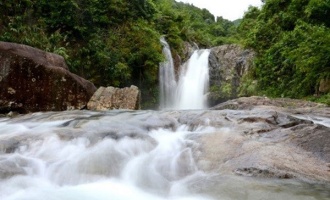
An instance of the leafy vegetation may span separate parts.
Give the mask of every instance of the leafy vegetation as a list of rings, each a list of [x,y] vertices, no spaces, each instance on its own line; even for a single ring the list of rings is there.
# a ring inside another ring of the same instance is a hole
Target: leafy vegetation
[[[172,48],[172,53],[180,56],[184,61],[184,42],[195,43],[204,48],[230,43],[238,43],[248,48],[252,48],[257,54],[254,67],[244,79],[241,88],[241,95],[263,94],[275,97],[289,97],[300,98],[316,94],[324,95],[319,99],[326,99],[330,94],[321,94],[318,88],[321,81],[330,79],[330,0],[265,0],[262,9],[250,7],[243,19],[232,22],[219,17],[216,19],[207,9],[200,9],[191,5],[170,0],[40,0],[5,0],[0,2],[0,40],[25,44],[62,55],[66,59],[71,71],[91,81],[97,86],[116,86],[120,87],[136,85],[142,90],[143,101],[151,105],[157,102],[158,84],[158,65],[163,60],[162,47],[159,41],[160,37],[164,35]]]
[[[183,55],[184,41],[194,42],[204,47],[208,47],[224,43],[231,32],[232,23],[226,20],[221,19],[216,22],[213,15],[209,12],[184,3],[178,3],[173,0],[64,0],[60,1],[52,0],[5,0],[0,2],[0,40],[25,44],[62,55],[66,59],[71,71],[91,81],[97,86],[106,86],[110,85],[121,87],[128,86],[132,84],[136,85],[142,89],[142,94],[145,102],[157,102],[158,66],[162,59],[162,47],[159,41],[160,37],[164,34],[174,50],[174,54]]]
[[[266,0],[264,6],[260,9],[250,7],[238,29],[243,43],[246,47],[254,49],[258,55],[255,61],[255,66],[252,79],[258,80],[258,92],[269,96],[278,97],[286,97],[301,98],[315,94],[319,95],[319,85],[321,81],[330,79],[330,25],[329,21],[330,13],[330,0]]]

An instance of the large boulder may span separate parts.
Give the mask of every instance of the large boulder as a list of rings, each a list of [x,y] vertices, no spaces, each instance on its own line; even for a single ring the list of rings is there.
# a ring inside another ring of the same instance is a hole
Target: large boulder
[[[225,101],[229,99],[233,99],[238,97],[239,93],[239,89],[241,85],[241,80],[243,76],[247,74],[252,63],[255,54],[253,51],[244,49],[237,45],[232,44],[230,45],[225,45],[219,46],[212,48],[209,56],[210,84],[209,104],[212,106]]]
[[[100,87],[94,94],[90,100],[87,105],[88,110],[94,110],[101,111],[115,109],[127,109],[136,110],[140,109],[140,92],[138,88],[138,87],[132,85],[131,87],[122,88],[108,87]]]
[[[96,90],[95,86],[90,82],[68,71],[68,68],[62,56],[51,53],[45,52],[29,46],[19,44],[4,42],[0,42],[0,112],[17,111],[23,113],[41,111],[59,111],[71,109],[80,109],[86,106],[87,102]]]

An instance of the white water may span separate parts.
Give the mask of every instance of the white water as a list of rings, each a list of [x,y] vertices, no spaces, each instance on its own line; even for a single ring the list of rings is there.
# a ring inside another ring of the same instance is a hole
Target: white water
[[[251,200],[260,199],[278,200],[276,199],[304,200],[327,199],[320,193],[325,190],[313,190],[299,183],[288,181],[259,180],[251,178],[224,176],[213,174],[206,174],[198,169],[193,155],[198,154],[198,145],[194,138],[198,138],[202,134],[208,134],[218,130],[213,127],[190,127],[179,123],[166,113],[162,113],[147,111],[127,112],[123,111],[100,112],[78,111],[70,111],[54,113],[37,113],[14,119],[0,118],[0,200],[7,200],[140,200],[201,200],[216,199],[220,200],[241,199]]]
[[[173,107],[173,106],[175,102],[175,95],[177,86],[177,82],[175,77],[175,73],[173,59],[171,54],[170,47],[166,40],[162,37],[160,41],[163,46],[163,54],[165,57],[165,61],[161,63],[160,62],[159,71],[159,75],[160,95],[160,108],[163,109],[169,108]]]
[[[194,52],[190,59],[188,61],[186,69],[181,67],[181,71],[177,91],[177,95],[175,101],[175,109],[203,109],[207,107],[207,97],[206,95],[208,91],[209,83],[209,74],[208,61],[210,50],[199,50]]]
[[[171,53],[170,48],[164,38],[162,38],[161,42],[164,47],[163,49],[163,53],[166,59],[166,61],[160,64],[160,71],[159,75],[160,85],[160,109],[174,109],[178,110],[197,109],[203,109],[207,107],[207,95],[209,83],[209,78],[208,59],[210,50],[198,50],[194,52],[188,62],[184,64],[180,67],[178,81],[176,81],[173,60]]]
[[[50,200],[93,199],[97,200],[120,199],[126,200],[135,199],[147,200],[168,199],[209,199],[204,195],[195,194],[188,189],[188,181],[203,178],[204,174],[197,169],[192,156],[192,149],[187,145],[193,141],[185,139],[187,135],[199,133],[188,132],[183,125],[175,131],[159,128],[148,131],[143,127],[142,121],[148,119],[149,114],[145,118],[143,113],[134,118],[128,113],[116,113],[112,116],[91,117],[99,113],[80,113],[73,117],[68,113],[49,115],[36,114],[28,120],[13,123],[6,120],[0,121],[0,200]],[[156,119],[152,119],[151,126],[154,122],[158,123]]]

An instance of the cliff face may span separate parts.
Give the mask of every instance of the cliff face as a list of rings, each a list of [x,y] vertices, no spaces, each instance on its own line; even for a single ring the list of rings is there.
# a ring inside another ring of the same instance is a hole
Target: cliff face
[[[229,99],[237,98],[240,92],[241,80],[244,75],[246,75],[252,63],[254,57],[254,53],[250,50],[246,50],[237,45],[224,45],[212,48],[209,59],[210,79],[210,85],[209,104],[212,106],[225,101]]]

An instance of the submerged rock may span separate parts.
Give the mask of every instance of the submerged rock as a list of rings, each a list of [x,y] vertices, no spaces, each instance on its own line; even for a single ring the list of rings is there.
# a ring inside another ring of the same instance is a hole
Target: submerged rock
[[[95,86],[90,82],[68,71],[68,68],[62,56],[42,51],[38,49],[28,46],[19,44],[4,42],[0,42],[0,112],[6,113],[10,111],[17,111],[21,113],[44,111],[58,111],[74,109],[80,109],[86,106],[87,102],[96,90]]]
[[[0,156],[0,180],[3,179],[9,178],[16,175],[26,175],[26,170],[25,172],[24,167],[20,166],[16,163],[22,163],[22,161],[17,159],[9,159],[1,158]]]
[[[129,89],[128,87],[122,89],[113,87],[100,87],[94,94],[90,100],[87,105],[88,110],[94,110],[101,111],[115,109],[125,109],[138,110],[140,107],[140,93],[139,89],[135,86],[132,85]]]

